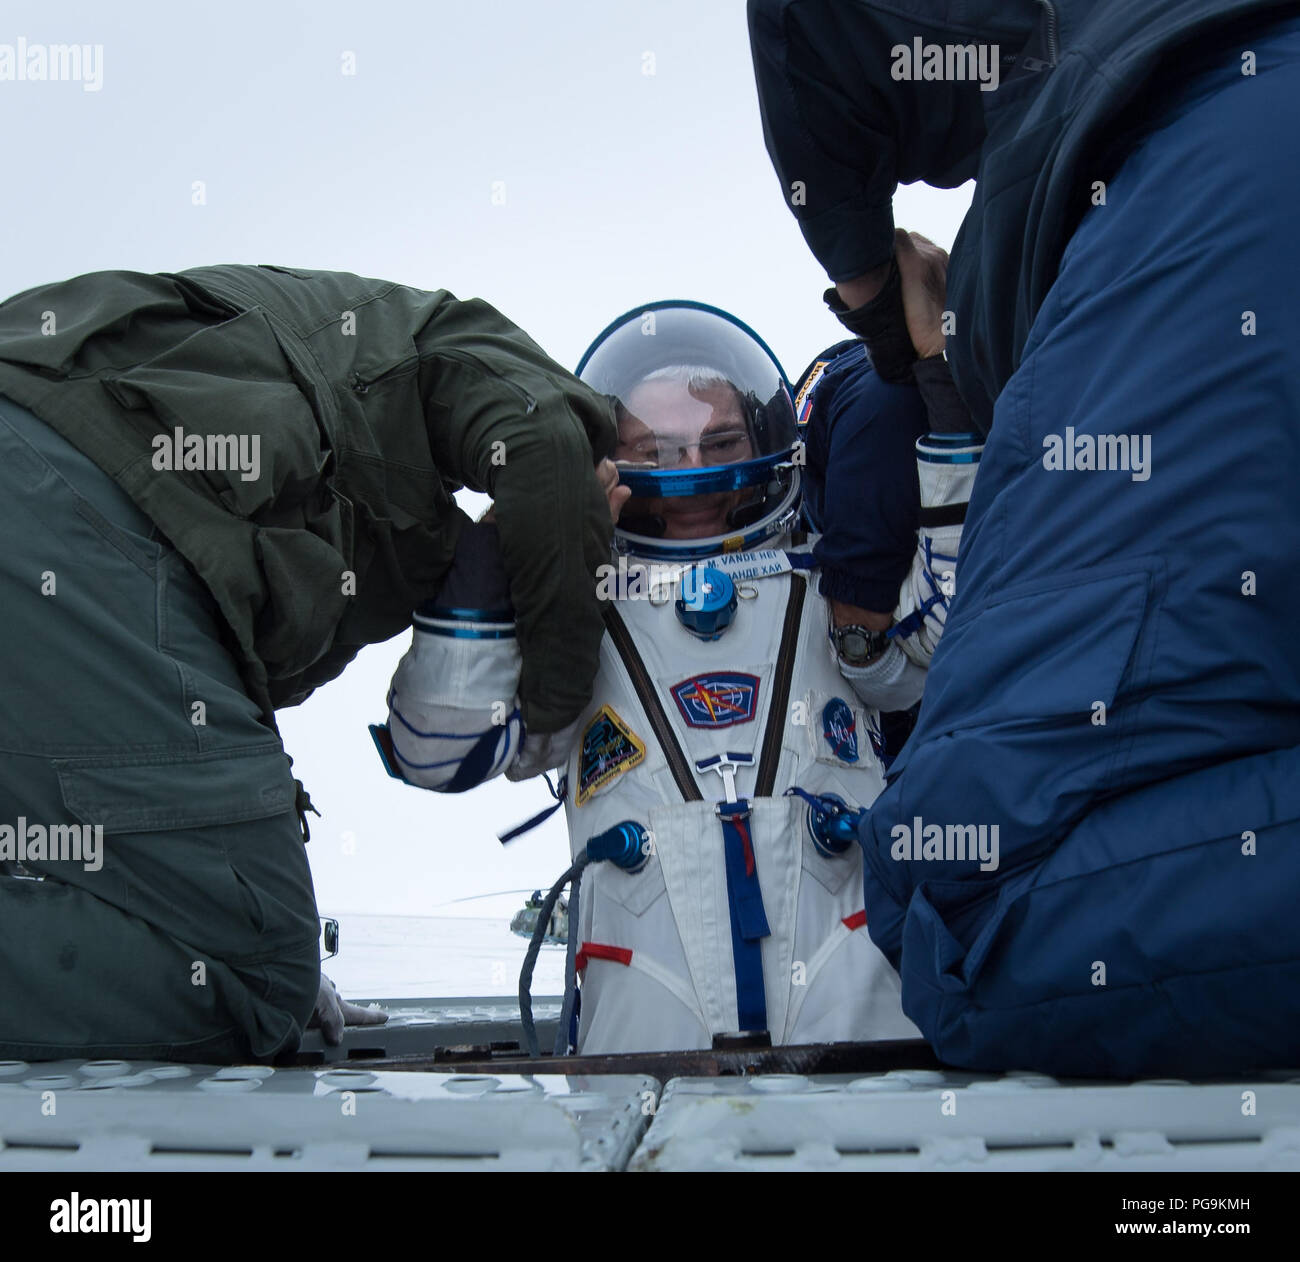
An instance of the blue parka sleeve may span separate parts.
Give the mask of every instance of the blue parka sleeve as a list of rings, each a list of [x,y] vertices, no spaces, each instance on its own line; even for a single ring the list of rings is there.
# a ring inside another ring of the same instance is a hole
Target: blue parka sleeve
[[[900,587],[913,562],[919,518],[919,494],[915,443],[927,430],[926,409],[916,386],[887,383],[876,375],[863,346],[852,343],[836,357],[813,388],[806,432],[809,511],[820,537],[813,552],[821,573],[821,591],[825,597],[879,612],[892,612],[898,603]]]
[[[748,0],[751,47],[767,149],[807,243],[834,282],[857,278],[890,258],[893,250],[892,198],[897,185],[922,180],[936,187],[955,187],[974,176],[985,134],[982,86],[974,80],[895,79],[896,49],[958,41],[1016,49],[1028,39],[1043,10],[1031,0],[895,0],[887,5],[861,0]]]

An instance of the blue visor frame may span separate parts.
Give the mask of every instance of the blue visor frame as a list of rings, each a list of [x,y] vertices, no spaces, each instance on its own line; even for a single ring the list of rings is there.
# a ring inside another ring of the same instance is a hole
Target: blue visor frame
[[[703,560],[722,554],[750,550],[789,530],[797,519],[802,491],[800,470],[794,466],[789,485],[781,501],[767,516],[745,528],[707,539],[663,541],[657,538],[638,535],[618,526],[614,529],[614,547],[616,552],[675,563]]]
[[[692,470],[669,470],[659,471],[619,468],[619,484],[630,489],[635,498],[666,498],[688,496],[704,493],[735,490],[768,482],[775,468],[791,461],[794,448],[790,447],[780,452],[728,465]]]

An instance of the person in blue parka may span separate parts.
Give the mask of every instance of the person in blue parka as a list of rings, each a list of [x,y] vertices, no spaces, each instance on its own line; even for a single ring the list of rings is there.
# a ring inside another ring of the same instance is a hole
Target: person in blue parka
[[[784,185],[803,184],[794,212],[835,286],[827,299],[870,348],[878,371],[903,373],[948,312],[943,349],[961,396],[987,440],[958,556],[956,588],[917,727],[862,825],[869,932],[902,974],[904,1008],[947,1063],[982,1070],[1029,1068],[1065,1076],[1215,1075],[1300,1063],[1300,622],[1300,513],[1293,483],[1300,458],[1300,247],[1293,210],[1300,195],[1300,23],[1293,6],[1234,0],[970,0],[957,23],[948,4],[750,0],[751,35],[768,146]],[[894,242],[890,198],[900,179],[951,186],[973,176],[977,187],[944,290],[942,266],[917,270]],[[998,45],[983,81],[913,75],[895,50]]]
[[[901,587],[913,563],[920,510],[915,444],[929,429],[925,404],[915,384],[886,382],[875,372],[863,342],[855,338],[832,345],[817,356],[796,383],[796,406],[806,453],[804,513],[818,538],[813,550],[835,627],[859,630],[866,661],[873,668],[872,697],[880,712],[883,763],[888,767],[913,729],[926,672],[905,660],[897,644],[879,644],[879,637],[893,627]]]

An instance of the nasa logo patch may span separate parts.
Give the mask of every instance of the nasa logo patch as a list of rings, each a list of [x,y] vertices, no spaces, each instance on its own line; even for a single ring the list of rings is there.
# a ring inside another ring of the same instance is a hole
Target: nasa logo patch
[[[575,799],[576,805],[581,806],[608,783],[644,760],[646,752],[645,745],[609,705],[604,705],[583,732],[578,770],[578,782]]]
[[[673,686],[671,693],[686,724],[691,728],[718,729],[751,721],[755,718],[760,680],[756,675],[740,672],[708,672],[687,679]]]
[[[822,709],[822,725],[823,735],[835,757],[845,763],[856,763],[859,758],[859,750],[856,723],[852,709],[842,698],[834,697]]]

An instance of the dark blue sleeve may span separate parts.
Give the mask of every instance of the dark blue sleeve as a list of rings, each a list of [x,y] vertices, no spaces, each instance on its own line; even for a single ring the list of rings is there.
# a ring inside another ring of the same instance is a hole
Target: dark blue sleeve
[[[876,375],[864,350],[841,356],[815,389],[806,439],[809,515],[821,535],[813,551],[822,572],[821,589],[826,597],[874,611],[892,612],[897,605],[899,588],[912,562],[919,511],[915,442],[928,428],[925,406],[915,385],[887,383]]]
[[[912,49],[914,42],[945,44],[976,42],[1019,49],[1031,35],[1043,8],[1026,0],[893,0],[878,4],[855,0],[747,0],[750,39],[765,142],[782,187],[782,195],[795,214],[806,241],[833,281],[851,280],[890,258],[893,248],[892,198],[898,184],[922,180],[936,187],[955,187],[974,176],[984,134],[984,95],[974,80],[894,79],[894,48]],[[797,185],[804,196],[792,198]]]

